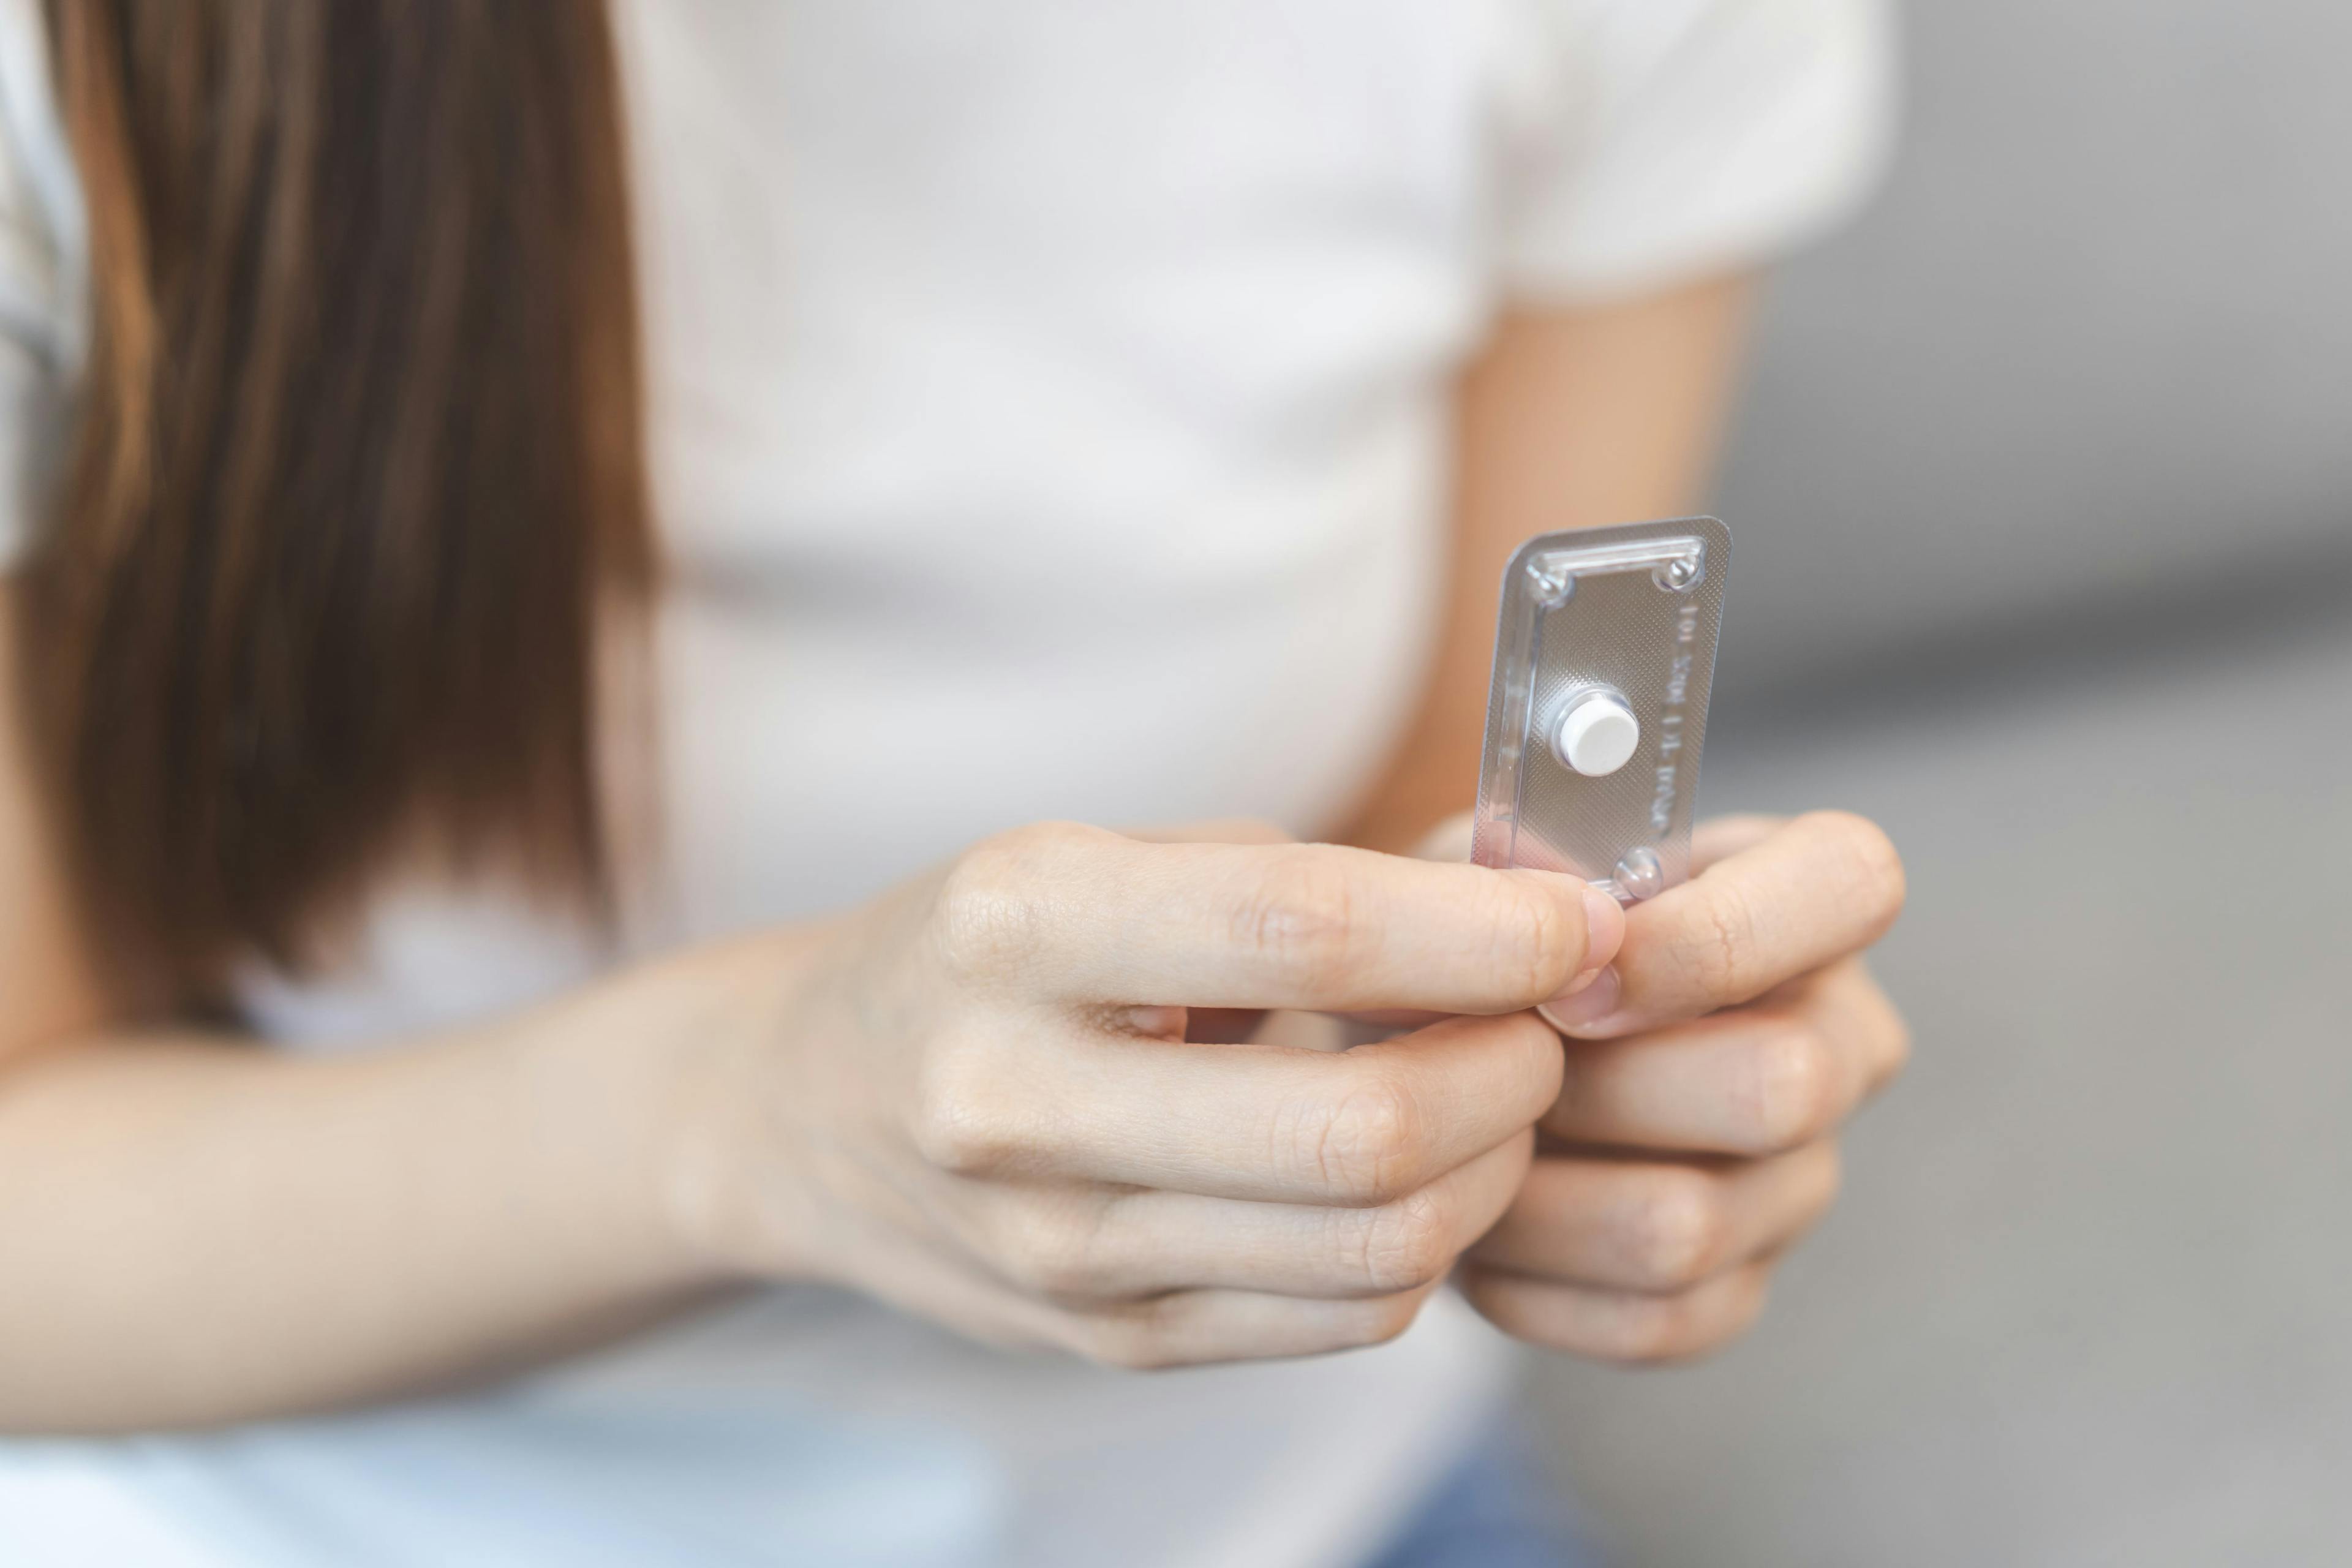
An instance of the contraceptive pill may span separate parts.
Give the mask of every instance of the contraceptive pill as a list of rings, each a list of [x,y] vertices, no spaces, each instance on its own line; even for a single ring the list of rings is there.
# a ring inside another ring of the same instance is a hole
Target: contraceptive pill
[[[1578,875],[1630,905],[1686,879],[1698,768],[1730,556],[1729,531],[1716,519],[1701,518],[1547,534],[1529,541],[1513,556],[1503,583],[1472,858],[1487,866],[1539,868]]]

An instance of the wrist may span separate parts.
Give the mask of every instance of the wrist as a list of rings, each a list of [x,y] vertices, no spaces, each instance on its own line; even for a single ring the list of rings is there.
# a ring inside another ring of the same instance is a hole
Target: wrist
[[[703,1283],[803,1278],[818,1275],[814,1191],[801,1140],[794,1136],[786,1112],[793,1100],[789,1025],[816,944],[809,931],[789,930],[761,933],[677,955],[646,977],[646,1010],[654,1026],[643,1032],[655,1082],[646,1102],[649,1114],[643,1177],[648,1204],[667,1246]]]

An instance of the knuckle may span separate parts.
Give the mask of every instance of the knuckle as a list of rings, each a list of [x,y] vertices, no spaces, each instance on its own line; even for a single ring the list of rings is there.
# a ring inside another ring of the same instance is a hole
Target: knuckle
[[[936,923],[938,946],[951,972],[971,978],[986,978],[1025,968],[1035,961],[1047,940],[1047,906],[1038,895],[1041,865],[1067,849],[1086,830],[1061,824],[1038,824],[998,834],[966,849],[950,867],[937,895]]]
[[[1763,1308],[1766,1293],[1765,1276],[1760,1270],[1748,1270],[1699,1292],[1641,1303],[1641,1310],[1624,1320],[1614,1359],[1633,1364],[1663,1364],[1693,1361],[1712,1353],[1745,1334]]]
[[[1417,1289],[1349,1302],[1328,1304],[1319,1314],[1310,1335],[1304,1342],[1321,1352],[1365,1348],[1390,1342],[1405,1333],[1416,1321],[1431,1292]]]
[[[1413,1291],[1387,1297],[1370,1304],[1370,1310],[1362,1317],[1359,1332],[1347,1342],[1360,1348],[1390,1342],[1404,1334],[1416,1321],[1427,1297],[1426,1292]]]
[[[1769,1035],[1754,1048],[1748,1112],[1754,1152],[1769,1152],[1791,1149],[1813,1141],[1835,1126],[1840,1112],[1841,1076],[1832,1050],[1823,1037],[1809,1027],[1794,1026]]]
[[[1141,1373],[1160,1373],[1197,1364],[1204,1358],[1185,1352],[1172,1342],[1149,1337],[1136,1336],[1124,1341],[1119,1348],[1100,1360],[1108,1366],[1125,1371]]]
[[[1000,1171],[1011,1163],[1021,1146],[1016,1126],[973,1049],[937,1051],[927,1059],[919,1076],[908,1132],[918,1153],[934,1168],[951,1173],[981,1177]]]
[[[1728,1241],[1728,1223],[1719,1182],[1706,1173],[1693,1169],[1663,1168],[1645,1174],[1639,1196],[1628,1207],[1624,1247],[1642,1286],[1651,1289],[1685,1289],[1711,1277],[1721,1268]]]
[[[1443,1279],[1456,1256],[1454,1218],[1447,1203],[1427,1189],[1366,1212],[1358,1261],[1365,1285],[1375,1296],[1413,1290]]]
[[[1671,1300],[1631,1302],[1618,1317],[1602,1352],[1609,1359],[1627,1364],[1660,1364],[1685,1359],[1703,1348],[1694,1326],[1693,1314],[1684,1300]]]
[[[1551,1316],[1530,1310],[1530,1287],[1487,1268],[1474,1266],[1465,1268],[1461,1283],[1462,1294],[1474,1309],[1507,1335],[1528,1342],[1565,1350],[1576,1348]]]
[[[1088,1297],[1099,1281],[1095,1252],[1087,1231],[1060,1215],[1034,1215],[1015,1228],[1006,1243],[1002,1265],[1017,1283],[1033,1293],[1051,1299]]]
[[[1890,1006],[1879,1035],[1877,1049],[1873,1065],[1872,1087],[1883,1086],[1905,1070],[1912,1058],[1915,1047],[1913,1033],[1907,1022]]]
[[[1492,1021],[1490,1026],[1504,1031],[1502,1037],[1521,1053],[1517,1063],[1525,1075],[1515,1089],[1526,1098],[1513,1101],[1525,1107],[1532,1117],[1543,1114],[1559,1101],[1566,1087],[1569,1070],[1569,1053],[1562,1048],[1560,1035],[1531,1011]]]
[[[1366,1205],[1387,1204],[1413,1191],[1424,1118],[1418,1101],[1405,1086],[1387,1073],[1373,1073],[1338,1099],[1304,1109],[1293,1119],[1288,1156],[1307,1174],[1337,1197]]]
[[[1842,1155],[1835,1142],[1820,1143],[1815,1166],[1813,1189],[1805,1206],[1805,1216],[1808,1223],[1826,1214],[1835,1204],[1843,1187],[1843,1168]]]
[[[1170,1337],[1159,1331],[1150,1318],[1123,1313],[1097,1316],[1083,1320],[1073,1334],[1073,1347],[1083,1358],[1107,1367],[1139,1372],[1159,1371],[1182,1363]]]
[[[1365,947],[1364,918],[1346,872],[1324,856],[1307,850],[1282,854],[1273,860],[1273,868],[1242,899],[1234,912],[1233,936],[1237,944],[1310,992],[1326,990],[1352,972]]]
[[[1597,1328],[1587,1321],[1591,1314],[1575,1303],[1574,1293],[1563,1289],[1510,1279],[1481,1270],[1465,1281],[1465,1294],[1478,1311],[1511,1337],[1538,1345],[1605,1361],[1615,1360],[1606,1325]]]
[[[1687,952],[1692,979],[1702,994],[1721,1001],[1743,1001],[1761,987],[1756,963],[1758,916],[1748,894],[1735,883],[1711,889],[1711,896],[1702,900],[1703,915]]]

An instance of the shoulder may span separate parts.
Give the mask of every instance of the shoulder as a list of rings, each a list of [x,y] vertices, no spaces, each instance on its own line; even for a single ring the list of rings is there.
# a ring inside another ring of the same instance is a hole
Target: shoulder
[[[1630,292],[1766,259],[1842,216],[1870,186],[1884,159],[1893,122],[1893,24],[1885,0],[1518,0],[1524,44],[1506,141],[1504,267],[1507,282],[1566,296]]]

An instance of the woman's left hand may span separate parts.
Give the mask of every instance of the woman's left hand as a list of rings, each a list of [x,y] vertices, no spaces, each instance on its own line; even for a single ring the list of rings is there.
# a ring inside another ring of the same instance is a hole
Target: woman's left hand
[[[1707,1352],[1737,1336],[1755,1319],[1778,1258],[1826,1211],[1838,1185],[1837,1130],[1854,1109],[1898,1071],[1909,1048],[1904,1023],[1856,956],[1892,924],[1905,898],[1901,864],[1883,832],[1858,816],[1823,812],[1788,821],[1727,818],[1699,829],[1693,880],[1633,910],[1618,961],[1584,992],[1545,1012],[1568,1037],[1566,1079],[1528,1176],[1506,1216],[1464,1258],[1456,1279],[1468,1300],[1507,1332],[1544,1345],[1617,1362],[1674,1360]]]

